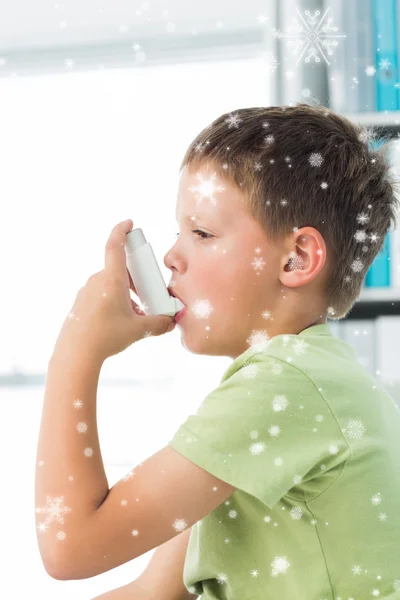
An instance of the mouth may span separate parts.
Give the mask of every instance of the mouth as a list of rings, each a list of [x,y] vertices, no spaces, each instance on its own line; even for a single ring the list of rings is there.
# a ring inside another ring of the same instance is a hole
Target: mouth
[[[177,298],[178,299],[186,306],[186,304],[181,297],[176,294],[173,290],[172,288],[168,287],[167,289],[170,295]]]

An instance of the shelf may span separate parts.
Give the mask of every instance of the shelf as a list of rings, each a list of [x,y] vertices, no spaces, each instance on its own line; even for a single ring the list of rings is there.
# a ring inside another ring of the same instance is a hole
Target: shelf
[[[343,116],[352,121],[364,125],[378,126],[380,125],[392,127],[398,127],[400,130],[400,111],[377,111],[373,112],[357,113],[344,114]]]
[[[357,302],[369,302],[371,301],[378,302],[382,301],[387,302],[393,301],[394,302],[400,302],[400,289],[386,288],[363,288],[361,292],[360,296]]]
[[[400,301],[398,300],[385,301],[381,300],[371,300],[362,302],[358,301],[353,307],[348,315],[342,320],[365,319],[375,319],[384,316],[400,316]]]

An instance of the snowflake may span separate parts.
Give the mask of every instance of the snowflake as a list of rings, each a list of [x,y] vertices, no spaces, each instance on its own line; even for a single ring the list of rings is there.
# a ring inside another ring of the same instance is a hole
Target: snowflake
[[[241,375],[246,379],[254,379],[260,370],[256,364],[247,364],[241,368],[240,371]]]
[[[298,520],[302,518],[303,514],[301,507],[295,507],[290,510],[290,514],[293,520]]]
[[[318,167],[322,165],[323,159],[322,155],[319,153],[311,153],[308,160],[312,167]]]
[[[305,341],[298,338],[296,338],[293,343],[292,348],[297,356],[298,355],[304,354],[305,350],[308,346],[308,345]]]
[[[374,505],[378,505],[382,502],[381,495],[382,494],[378,493],[371,498],[371,503]]]
[[[347,428],[343,429],[343,433],[344,433],[351,439],[360,439],[364,434],[366,430],[362,423],[360,421],[356,420],[350,420],[348,423]]]
[[[352,571],[354,575],[357,575],[361,574],[362,570],[361,566],[357,565],[355,565],[352,569]]]
[[[274,425],[270,427],[268,431],[271,436],[273,437],[277,437],[281,431],[280,427],[278,425]]]
[[[361,272],[364,266],[362,262],[358,259],[357,259],[353,261],[351,265],[351,269],[355,272]]]
[[[217,579],[218,583],[226,583],[228,578],[226,574],[224,573],[217,575]]]
[[[177,531],[181,532],[185,530],[187,528],[187,524],[184,519],[176,519],[174,523],[173,524],[173,528]]]
[[[64,524],[64,519],[63,515],[70,513],[72,509],[64,504],[64,497],[54,497],[46,496],[46,506],[42,508],[36,508],[36,513],[43,513],[47,515],[45,522],[46,525],[54,521],[58,521],[59,523]]]
[[[286,573],[287,569],[290,567],[290,563],[288,561],[286,557],[275,557],[272,563],[271,562],[272,570],[272,576],[276,576],[281,573]]]
[[[192,309],[197,318],[202,319],[207,319],[210,315],[213,310],[214,310],[209,301],[207,300],[197,300],[194,305]]]
[[[273,411],[278,412],[286,410],[288,403],[286,396],[282,395],[279,395],[274,398],[273,403]]]
[[[251,444],[250,448],[249,446],[250,453],[254,456],[254,455],[258,455],[265,451],[266,446],[265,445],[263,442],[258,442]]]
[[[204,180],[201,174],[197,172],[196,177],[201,182],[199,186],[192,186],[188,189],[194,192],[198,192],[196,199],[197,204],[201,204],[204,197],[209,197],[211,203],[214,205],[216,204],[216,200],[212,194],[216,191],[220,192],[226,189],[220,185],[215,187],[213,182],[216,177],[216,173],[213,174],[210,179]]]
[[[224,120],[226,121],[225,122],[229,124],[229,128],[234,127],[238,128],[239,126],[238,124],[244,119],[241,119],[237,113],[235,114],[230,114],[228,118]]]
[[[386,58],[385,59],[381,59],[379,63],[379,66],[381,70],[388,70],[390,65],[391,65],[390,61]]]
[[[367,73],[367,76],[372,76],[374,75],[376,71],[375,67],[371,65],[372,66],[368,66],[365,70],[366,75]]]
[[[320,63],[320,53],[328,65],[330,64],[324,53],[324,48],[330,57],[333,53],[331,48],[338,46],[338,41],[328,39],[331,38],[342,38],[347,36],[337,34],[338,28],[332,26],[332,18],[328,18],[327,23],[323,25],[323,22],[329,10],[329,7],[319,21],[318,18],[320,15],[320,11],[316,10],[313,16],[308,9],[304,12],[306,19],[303,16],[297,8],[295,8],[303,24],[297,23],[294,34],[283,34],[278,30],[274,29],[274,34],[279,38],[295,38],[298,42],[288,42],[288,46],[294,46],[294,50],[292,54],[295,55],[300,52],[297,62],[297,64],[305,53],[305,62],[309,63],[312,57],[316,63]]]
[[[251,572],[251,576],[254,577],[258,576],[259,573],[258,570],[254,570],[252,571]]]
[[[363,230],[359,230],[355,233],[354,238],[355,238],[357,242],[364,242],[367,237],[367,235],[365,231]]]
[[[335,444],[333,444],[329,446],[329,453],[332,455],[334,455],[338,453],[339,449],[337,445]]]
[[[254,257],[253,261],[251,264],[254,268],[255,271],[260,270],[262,270],[265,264],[266,264],[262,257]]]
[[[258,330],[253,330],[249,337],[246,341],[249,345],[258,351],[262,351],[269,345],[270,339],[267,332]]]

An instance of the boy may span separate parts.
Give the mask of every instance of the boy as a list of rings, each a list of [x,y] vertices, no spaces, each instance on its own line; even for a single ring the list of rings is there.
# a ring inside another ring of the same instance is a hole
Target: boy
[[[377,597],[400,598],[400,519],[398,510],[400,493],[400,411],[383,387],[360,365],[352,347],[331,335],[326,318],[343,319],[358,299],[365,276],[397,215],[398,203],[383,149],[373,152],[368,145],[370,134],[328,109],[299,104],[293,107],[244,108],[218,118],[194,140],[183,159],[177,206],[180,237],[164,258],[172,273],[171,290],[188,307],[177,320],[185,348],[194,353],[233,358],[219,385],[203,401],[196,415],[190,415],[164,449],[139,466],[131,483],[120,481],[110,491],[76,554],[74,579],[99,574],[161,545],[133,588],[108,593],[101,598],[150,598],[178,600],[196,593],[204,600],[344,600]],[[172,543],[185,540],[186,547],[175,555]],[[163,544],[164,563],[157,562]],[[182,533],[173,537],[173,527]],[[128,539],[132,527],[136,537]]]

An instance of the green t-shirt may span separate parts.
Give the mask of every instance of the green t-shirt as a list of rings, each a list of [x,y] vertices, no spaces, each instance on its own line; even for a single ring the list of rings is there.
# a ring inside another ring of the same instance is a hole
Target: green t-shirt
[[[225,372],[218,387],[206,396],[195,415],[189,415],[168,444],[197,465],[238,489],[211,513],[193,525],[184,566],[183,580],[188,591],[202,596],[202,600],[362,600],[373,598],[400,599],[400,409],[384,388],[358,361],[354,348],[332,335],[328,323],[304,329],[299,335],[288,334],[275,336],[268,342],[251,347],[235,359]]]

